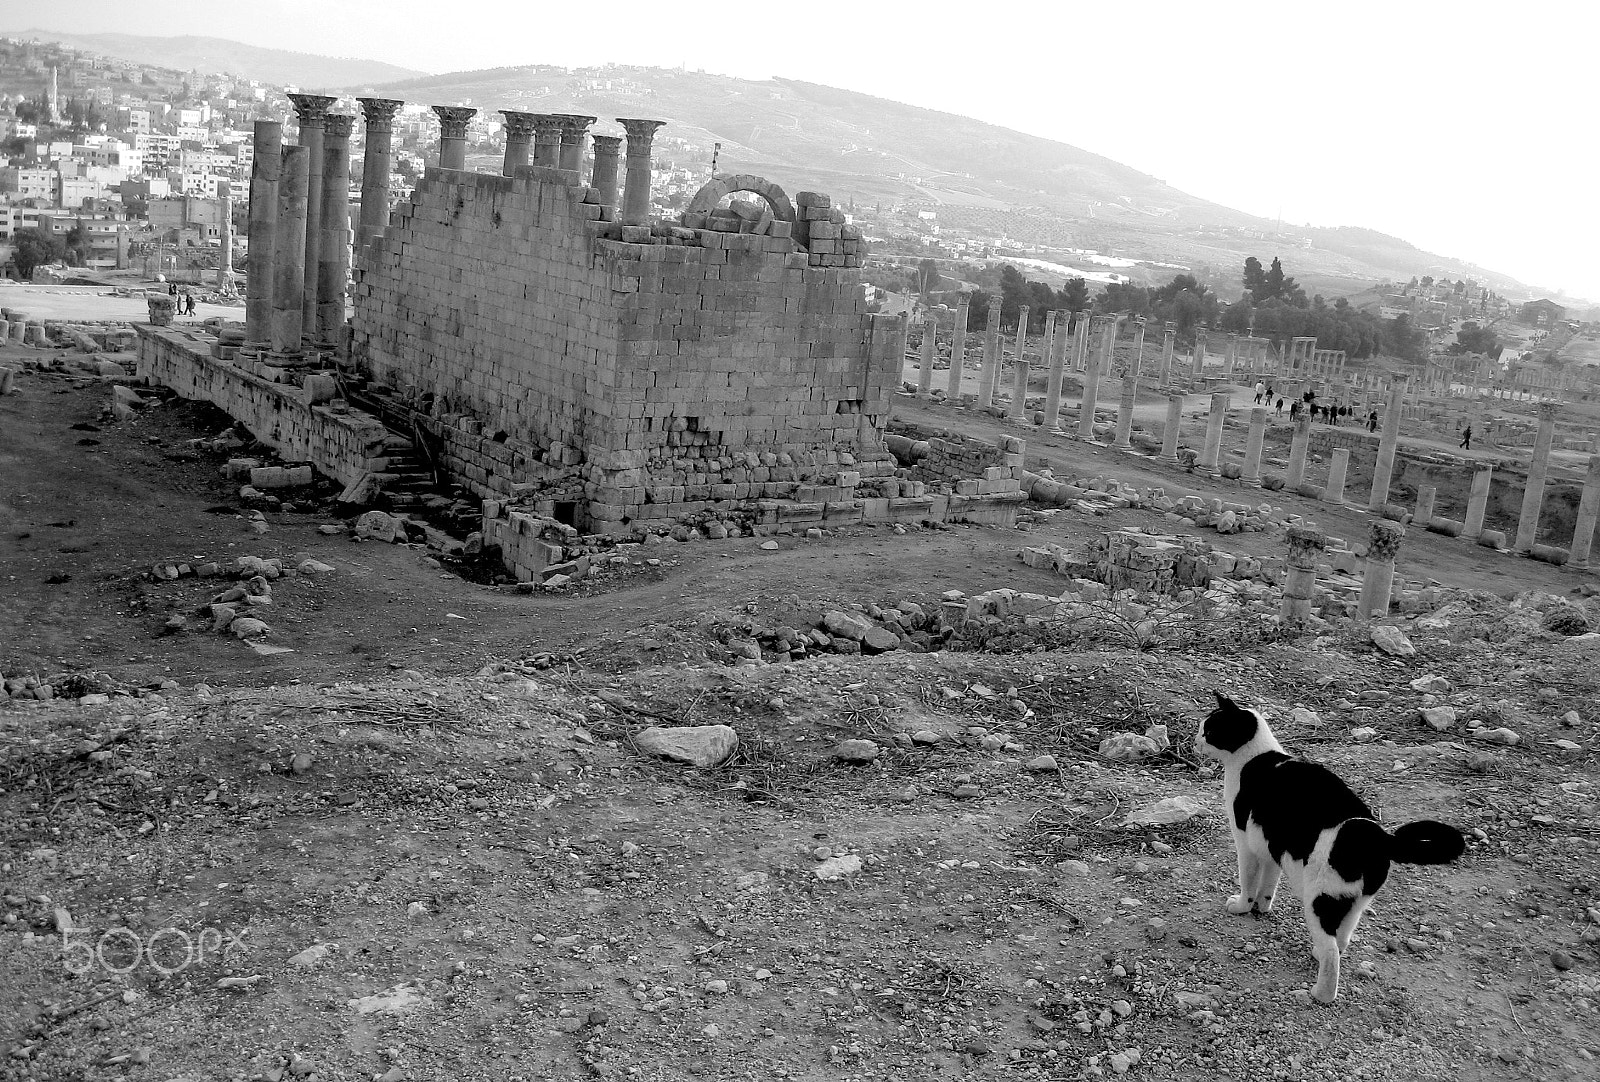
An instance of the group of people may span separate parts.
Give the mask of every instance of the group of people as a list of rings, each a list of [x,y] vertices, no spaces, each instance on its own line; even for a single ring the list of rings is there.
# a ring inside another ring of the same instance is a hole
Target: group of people
[[[1290,419],[1298,418],[1304,411],[1314,420],[1321,416],[1325,422],[1331,425],[1338,425],[1341,420],[1355,415],[1353,408],[1348,406],[1324,405],[1317,403],[1315,390],[1307,390],[1300,399],[1289,404]],[[1284,413],[1285,400],[1275,396],[1273,386],[1259,381],[1254,386],[1254,404],[1275,405],[1275,413],[1280,416]],[[1374,409],[1367,415],[1366,422],[1369,431],[1377,431],[1378,415]]]
[[[187,290],[179,291],[177,283],[169,283],[169,296],[175,297],[175,314],[193,316],[196,309],[195,300],[193,294]]]

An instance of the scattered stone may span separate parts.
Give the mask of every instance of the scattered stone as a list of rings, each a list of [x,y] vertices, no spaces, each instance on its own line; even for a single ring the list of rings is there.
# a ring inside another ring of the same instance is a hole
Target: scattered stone
[[[778,551],[780,546],[778,542],[774,540],[769,540],[758,546],[765,551]]]
[[[1148,736],[1127,732],[1120,732],[1107,737],[1100,744],[1098,750],[1101,756],[1117,761],[1130,762],[1158,754],[1163,750],[1156,740]]]
[[[1123,826],[1154,825],[1172,825],[1185,822],[1208,809],[1206,803],[1200,798],[1192,795],[1180,794],[1144,806],[1131,812],[1123,821]]]
[[[875,741],[863,739],[851,739],[842,741],[834,748],[833,757],[840,762],[867,764],[874,761],[881,755],[882,749]]]
[[[651,726],[638,732],[632,737],[637,748],[648,754],[704,768],[715,766],[725,760],[737,747],[740,738],[730,725],[712,725],[672,727]]]
[[[1513,730],[1502,727],[1490,729],[1482,728],[1470,730],[1468,735],[1474,740],[1511,746],[1518,744],[1521,736]]]
[[[1410,687],[1417,692],[1428,694],[1442,695],[1449,694],[1452,689],[1451,683],[1444,677],[1437,675],[1427,675],[1410,681]]]
[[[814,874],[819,880],[834,881],[858,873],[862,867],[862,860],[858,855],[848,854],[841,856],[833,856],[823,860],[814,868]]]
[[[1567,952],[1563,950],[1555,950],[1550,953],[1550,962],[1557,971],[1566,971],[1572,969],[1575,963],[1573,957]]]
[[[314,944],[291,957],[288,961],[292,965],[300,967],[310,967],[326,958],[332,951],[332,947],[327,944]]]
[[[878,654],[892,651],[898,648],[900,644],[899,638],[887,630],[879,627],[871,627],[864,635],[861,640],[864,654]]]
[[[1045,754],[1030,760],[1024,765],[1029,772],[1041,773],[1054,772],[1060,770],[1057,761],[1053,755]]]
[[[913,744],[928,746],[938,744],[944,738],[939,732],[929,729],[921,729],[910,734],[910,739]]]
[[[1456,708],[1449,706],[1436,707],[1422,708],[1419,712],[1423,720],[1436,731],[1446,731],[1454,725],[1457,719]]]
[[[1416,651],[1413,645],[1400,629],[1391,625],[1375,624],[1370,631],[1371,642],[1385,654],[1402,657],[1413,656]]]
[[[1370,742],[1378,737],[1378,731],[1372,727],[1363,726],[1350,729],[1350,735],[1353,740],[1358,743]]]
[[[353,1008],[360,1014],[364,1015],[376,1013],[401,1013],[417,1008],[431,1005],[431,1001],[414,988],[404,985],[400,985],[386,992],[347,1001],[347,1005]]]

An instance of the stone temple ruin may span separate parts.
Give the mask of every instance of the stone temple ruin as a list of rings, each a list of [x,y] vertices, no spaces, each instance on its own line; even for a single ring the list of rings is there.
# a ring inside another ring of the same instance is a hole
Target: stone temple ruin
[[[788,194],[759,176],[719,176],[707,183],[676,222],[651,218],[652,141],[661,120],[622,119],[624,137],[587,134],[594,117],[506,112],[508,138],[501,176],[465,170],[465,125],[475,110],[437,106],[443,135],[438,165],[429,167],[409,201],[387,212],[392,123],[401,101],[364,98],[366,145],[351,267],[348,140],[355,118],[327,113],[333,98],[296,94],[300,145],[285,146],[278,122],[256,122],[246,325],[211,337],[164,325],[142,329],[139,375],[220,407],[288,460],[307,463],[361,495],[391,490],[418,463],[476,499],[427,498],[463,531],[477,531],[522,578],[536,576],[560,551],[546,538],[580,531],[630,537],[688,526],[758,533],[871,520],[1008,520],[1023,497],[1017,490],[972,492],[914,479],[884,449],[885,427],[903,356],[904,320],[869,314],[858,276],[864,241],[823,194]],[[586,140],[594,148],[589,176],[581,175]],[[353,314],[343,320],[347,277]]]

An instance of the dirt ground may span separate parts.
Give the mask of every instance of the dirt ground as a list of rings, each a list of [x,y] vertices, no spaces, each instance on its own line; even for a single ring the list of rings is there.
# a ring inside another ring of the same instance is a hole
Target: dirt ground
[[[1596,804],[1596,646],[1542,629],[1535,607],[1503,600],[1529,588],[1572,597],[1582,575],[1413,531],[1401,552],[1401,574],[1478,592],[1431,629],[1404,620],[1418,654],[1389,659],[1355,629],[1302,639],[1218,630],[1187,648],[1141,651],[1027,631],[945,650],[732,667],[716,632],[747,622],[809,626],[837,605],[936,600],[945,589],[1061,591],[1063,580],[1017,561],[1019,544],[1086,538],[1112,525],[1160,522],[1146,512],[1059,516],[1027,531],[859,529],[765,553],[751,540],[646,547],[581,595],[526,595],[462,581],[415,549],[318,534],[324,513],[268,513],[266,534],[253,532],[215,455],[187,446],[223,423],[194,405],[164,404],[127,423],[105,421],[106,386],[26,375],[0,412],[0,674],[100,670],[125,685],[178,685],[100,704],[15,702],[0,712],[0,1079],[352,1079],[1089,1077],[1463,1079],[1595,1077],[1600,813]],[[1479,832],[1458,866],[1397,869],[1346,958],[1342,998],[1330,1009],[1302,1003],[1312,967],[1295,899],[1261,922],[1223,914],[1234,863],[1218,808],[1221,781],[1185,751],[1213,685],[1264,706],[1285,743],[1339,769],[1392,825],[1427,815]],[[152,563],[243,555],[317,558],[335,571],[278,580],[269,621],[288,652],[263,658],[232,638],[163,627],[210,599],[214,581],[148,581]],[[1137,484],[1233,496],[1233,485],[1035,434],[1029,444],[1063,475],[1106,473]],[[692,769],[644,756],[631,738],[654,723],[734,726],[741,747],[723,767]],[[1485,744],[1417,720],[1429,700],[1518,731],[1517,747]],[[1168,724],[1174,749],[1134,765],[1097,755],[1104,734]],[[1352,540],[1366,536],[1363,514],[1249,489]],[[1122,828],[1128,811],[1174,795],[1203,801],[1202,814],[1169,827]],[[832,759],[840,738],[877,740],[885,752],[865,768]],[[1253,533],[1226,540],[1237,552],[1280,554],[1281,537]],[[820,879],[819,850],[863,859],[860,871]],[[1431,674],[1450,685],[1427,701],[1409,682]],[[964,416],[955,425],[992,436],[994,421]],[[893,737],[923,729],[942,735],[926,746]]]

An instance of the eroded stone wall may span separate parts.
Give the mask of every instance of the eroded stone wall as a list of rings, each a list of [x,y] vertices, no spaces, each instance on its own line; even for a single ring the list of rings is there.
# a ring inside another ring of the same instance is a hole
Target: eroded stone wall
[[[362,413],[340,412],[333,407],[310,404],[307,392],[300,387],[270,381],[210,355],[212,338],[195,337],[176,329],[141,326],[136,374],[147,382],[167,387],[185,399],[210,402],[244,425],[255,438],[271,446],[285,460],[308,463],[322,474],[348,485],[358,481],[366,471],[382,468],[387,431],[380,422]]]

